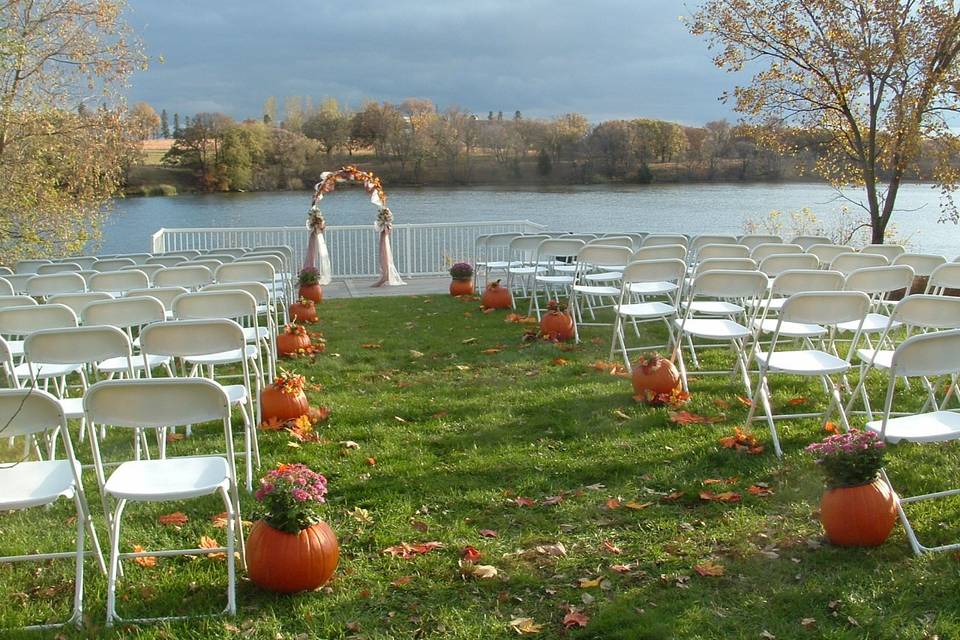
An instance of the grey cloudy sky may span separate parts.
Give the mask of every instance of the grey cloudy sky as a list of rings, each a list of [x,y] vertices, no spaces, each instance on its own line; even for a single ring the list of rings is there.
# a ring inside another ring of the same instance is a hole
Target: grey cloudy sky
[[[387,2],[304,0],[129,0],[131,24],[141,35],[149,55],[165,61],[134,77],[130,101],[147,101],[157,109],[188,114],[203,111],[221,111],[237,118],[258,117],[267,96],[333,96],[356,107],[366,98],[399,101],[407,97],[431,98],[440,108],[458,105],[480,114],[501,110],[510,115],[517,109],[529,116],[548,116],[577,110],[593,121],[622,117],[654,117],[695,124],[733,115],[716,98],[731,87],[735,77],[714,68],[704,43],[688,34],[679,17],[690,13],[679,0],[593,0],[584,3],[565,0],[391,0]]]

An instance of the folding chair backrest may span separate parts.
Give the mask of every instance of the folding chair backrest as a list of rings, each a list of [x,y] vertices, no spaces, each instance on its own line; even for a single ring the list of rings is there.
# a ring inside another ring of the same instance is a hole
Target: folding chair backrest
[[[59,427],[66,431],[67,424],[60,404],[57,399],[45,391],[36,388],[0,390],[0,425],[4,425],[3,437],[14,437],[41,433],[53,430]]]
[[[596,244],[608,246],[615,246],[624,247],[633,250],[634,240],[627,236],[606,236],[588,241],[587,245],[592,245]]]
[[[800,254],[804,253],[803,247],[798,244],[774,243],[766,243],[755,246],[751,251],[750,257],[759,262],[761,262],[768,257],[774,255]]]
[[[157,264],[139,264],[122,268],[121,271],[132,270],[136,270],[145,273],[150,281],[152,282],[158,272],[162,271],[168,267]]]
[[[927,287],[927,291],[941,293],[943,289],[951,288],[956,289],[960,288],[960,263],[956,262],[942,264],[934,269],[929,278]]]
[[[84,292],[86,293],[63,294],[53,296],[48,299],[48,303],[62,304],[71,308],[78,317],[82,316],[82,312],[90,303],[106,300],[111,300],[112,298],[108,293],[102,292]]]
[[[251,294],[240,290],[225,290],[223,291],[206,291],[184,294],[175,299],[173,303],[173,314],[175,318],[183,320],[194,319],[203,319],[256,317],[257,302]]]
[[[688,239],[686,236],[679,234],[650,234],[643,239],[642,247],[674,244],[678,244],[687,247],[689,243]]]
[[[527,236],[522,236],[515,238],[509,243],[510,259],[518,258],[522,260],[529,261],[535,253],[537,248],[542,241],[549,239],[549,236],[543,235],[531,235]]]
[[[62,262],[72,263],[80,265],[81,269],[86,270],[90,270],[95,263],[100,259],[95,256],[72,256],[64,259]]]
[[[273,267],[275,273],[283,273],[285,270],[283,257],[271,254],[255,254],[248,256],[244,256],[230,265],[254,262],[265,262],[269,264]]]
[[[38,275],[29,279],[26,284],[26,294],[34,296],[50,296],[63,293],[73,293],[86,291],[86,284],[82,276],[75,273],[60,273],[58,274]]]
[[[569,234],[564,234],[557,237],[561,239],[572,240],[579,240],[585,243],[589,242],[598,238],[598,234],[586,233],[573,233]]]
[[[77,318],[73,311],[67,306],[58,304],[47,304],[34,306],[19,306],[0,309],[0,334],[9,335],[27,335],[40,329],[73,327],[77,326]]]
[[[806,252],[817,256],[823,265],[830,265],[836,257],[842,254],[854,252],[854,248],[848,245],[828,244],[815,244],[806,248]]]
[[[167,268],[157,273],[154,277],[154,284],[157,286],[180,286],[190,289],[194,289],[213,282],[213,273],[208,267],[200,265],[191,266],[189,265],[179,265],[179,266]]]
[[[914,277],[913,269],[907,265],[891,265],[887,266],[870,267],[854,270],[848,274],[843,289],[850,291],[861,291],[869,295],[888,293],[901,290],[910,287]]]
[[[681,244],[668,244],[664,245],[642,246],[633,253],[631,260],[647,260],[678,259],[685,260],[688,252],[687,248]]]
[[[623,267],[629,262],[632,252],[631,248],[624,246],[611,246],[600,244],[587,244],[581,248],[577,255],[577,263],[585,268],[588,266],[607,267]]]
[[[24,351],[26,358],[33,363],[58,364],[91,363],[115,357],[131,358],[131,344],[127,335],[118,328],[110,326],[85,326],[59,329],[38,330],[25,338]]]
[[[766,292],[768,279],[762,272],[750,270],[710,270],[696,276],[693,281],[691,292],[693,296],[704,296],[722,298],[731,298],[760,299]]]
[[[489,249],[496,248],[508,248],[512,240],[523,235],[519,233],[500,233],[496,234],[491,234],[486,237],[485,247]]]
[[[750,253],[749,248],[744,245],[734,244],[707,244],[698,248],[696,257],[700,260],[704,260],[716,258],[748,258]]]
[[[739,244],[745,245],[752,250],[755,247],[762,244],[779,244],[783,243],[783,239],[780,235],[767,234],[747,234],[739,237]]]
[[[856,270],[871,267],[880,267],[889,265],[889,261],[883,255],[877,254],[851,253],[842,253],[835,257],[829,266],[830,269],[849,274]]]
[[[861,248],[860,252],[866,254],[871,254],[882,255],[888,259],[891,262],[898,256],[906,252],[906,250],[902,245],[886,244],[870,244]]]
[[[92,270],[81,270],[83,271],[75,272],[83,278],[86,284],[88,292],[90,289],[90,284],[92,277],[99,274],[99,272]]]
[[[843,273],[835,271],[812,269],[796,269],[782,272],[774,278],[771,287],[771,293],[775,295],[784,295],[788,296],[803,292],[820,291],[839,291],[843,289],[845,281]]]
[[[180,357],[191,357],[242,349],[245,345],[245,339],[242,328],[234,320],[217,319],[183,320],[160,322],[148,325],[142,331],[140,336],[141,350],[145,354]]]
[[[201,291],[244,291],[249,294],[252,295],[258,305],[264,305],[269,304],[270,298],[270,292],[264,284],[259,282],[236,282],[234,283],[217,283],[208,285],[202,288]]]
[[[936,268],[941,265],[947,263],[946,259],[943,255],[912,253],[903,253],[894,259],[893,264],[906,264],[914,268],[915,276],[920,277],[931,275]]]
[[[125,254],[119,254],[113,257],[118,258],[126,258],[134,261],[137,265],[141,265],[146,264],[148,259],[152,257],[152,254],[148,253],[127,253]]]
[[[163,304],[156,298],[148,296],[126,297],[107,301],[92,303],[85,308],[82,315],[84,325],[106,325],[125,329],[135,327],[141,327],[148,324],[165,320],[166,316]]]
[[[111,258],[107,259],[99,260],[93,264],[92,269],[99,272],[107,272],[116,271],[121,269],[124,267],[138,264],[133,259],[127,258]]]
[[[732,245],[737,244],[737,240],[736,236],[729,234],[701,234],[693,237],[689,244],[692,251],[697,253],[702,247],[713,244],[727,244]]]
[[[576,256],[585,245],[584,240],[565,238],[548,239],[541,241],[537,249],[537,260],[542,260],[548,258],[567,256]]]
[[[218,260],[221,264],[235,261],[236,257],[230,254],[224,253],[211,253],[207,254],[203,254],[200,260],[194,262],[198,262],[201,260]]]
[[[173,267],[188,261],[187,257],[176,255],[161,255],[157,256],[153,256],[147,260],[145,264],[154,264],[166,267]]]
[[[0,295],[0,310],[11,307],[32,306],[38,306],[39,304],[34,298],[24,295]]]
[[[212,276],[212,272],[225,262],[223,260],[215,259],[211,259],[203,255],[200,259],[192,260],[186,263],[182,263],[179,267],[186,267],[201,266],[205,267],[211,271],[211,278]],[[228,262],[233,262],[232,257]]]
[[[833,325],[849,322],[861,322],[870,308],[870,299],[866,294],[856,291],[808,291],[791,295],[783,304],[779,316],[784,321],[812,324]]]
[[[799,235],[790,240],[790,244],[796,244],[801,246],[805,250],[814,245],[819,244],[831,244],[832,240],[826,236],[806,235]]]
[[[153,428],[194,424],[230,418],[229,400],[226,391],[216,382],[202,378],[154,378],[152,379],[112,380],[100,382],[91,386],[84,396],[84,405],[86,416],[91,423],[132,428]]]
[[[931,329],[949,329],[960,328],[960,298],[925,294],[913,294],[905,297],[899,301],[891,314],[891,318],[907,325],[912,328]]]
[[[674,258],[667,259],[632,261],[624,269],[622,279],[625,285],[631,283],[666,282],[681,282],[686,274],[686,264],[683,260]]]
[[[30,259],[26,260],[21,260],[16,263],[15,268],[15,274],[36,274],[38,269],[41,265],[53,263],[51,260],[43,259]]]
[[[114,271],[101,273],[91,278],[90,285],[90,290],[117,293],[127,292],[132,289],[148,288],[150,284],[149,278],[146,273],[137,269],[129,270]]]
[[[760,262],[758,269],[771,277],[775,277],[784,272],[790,270],[815,270],[819,268],[820,262],[816,255],[799,253],[801,254],[779,254],[769,255]]]
[[[272,283],[275,281],[275,269],[269,262],[261,261],[257,261],[243,262],[240,261],[222,265],[216,269],[215,276],[216,281],[220,283],[241,282],[246,282],[250,281]]]
[[[4,266],[0,266],[0,275],[4,276],[11,275],[14,273],[12,269],[8,267]]]
[[[235,259],[242,256],[247,250],[240,248],[225,247],[221,247],[211,251],[213,251],[219,255],[229,255]]]
[[[81,264],[68,262],[58,262],[56,263],[45,264],[38,266],[36,274],[41,275],[62,273],[79,272],[84,268],[80,265]]]
[[[937,376],[957,373],[960,369],[960,330],[954,329],[948,331],[934,332],[912,336],[899,345],[894,353],[890,372],[891,382],[898,377],[925,376]]]
[[[15,295],[14,289],[10,282],[0,277],[0,295],[6,296],[9,295]]]
[[[128,290],[125,297],[130,298],[147,296],[158,299],[166,310],[172,310],[173,300],[180,295],[188,292],[187,288],[176,286],[170,286],[168,287],[154,287]]]
[[[175,251],[165,252],[162,254],[158,254],[162,257],[183,257],[188,259],[192,259],[197,257],[201,255],[201,252],[199,250],[191,249],[184,249]]]
[[[695,270],[695,274],[699,274],[714,270],[757,270],[757,263],[753,260],[749,258],[711,258],[699,262]]]

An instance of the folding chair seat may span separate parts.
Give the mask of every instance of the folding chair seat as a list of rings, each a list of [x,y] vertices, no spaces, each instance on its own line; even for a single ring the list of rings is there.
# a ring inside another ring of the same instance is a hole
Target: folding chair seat
[[[70,293],[86,292],[86,284],[83,278],[76,273],[61,273],[57,274],[37,275],[26,281],[26,293],[31,296],[47,298],[54,295]]]
[[[161,255],[154,255],[146,260],[145,264],[151,264],[160,265],[164,267],[174,267],[188,261],[188,258],[181,255],[176,255],[165,254]]]
[[[627,347],[623,325],[629,321],[633,326],[635,334],[639,338],[638,322],[662,321],[666,327],[668,335],[667,349],[672,352],[675,343],[673,322],[678,314],[678,304],[676,299],[682,295],[681,289],[686,273],[686,263],[680,259],[671,259],[638,261],[629,263],[624,270],[620,296],[614,309],[616,316],[612,336],[610,359],[617,351],[621,353],[628,368],[632,370],[629,355],[629,351],[642,351],[661,347]],[[635,284],[643,291],[643,286],[652,283],[666,283],[673,284],[673,297],[667,296],[666,301],[644,301],[641,296],[634,292]]]
[[[752,250],[757,246],[763,244],[782,244],[784,241],[782,236],[771,234],[747,234],[742,236],[738,239],[738,243],[746,246]]]
[[[810,247],[817,244],[831,244],[832,240],[826,236],[808,235],[799,235],[790,240],[790,244],[796,244],[801,246],[805,252]]]
[[[177,358],[181,360],[184,372],[191,376],[203,374],[206,366],[207,378],[213,380],[215,364],[239,364],[241,369],[241,383],[221,386],[230,404],[238,406],[243,420],[246,464],[246,487],[252,491],[252,471],[254,462],[259,467],[260,460],[256,426],[260,422],[259,403],[254,404],[254,398],[259,398],[261,388],[259,371],[257,367],[258,347],[247,345],[241,326],[232,320],[220,319],[183,320],[160,322],[146,326],[141,333],[141,354]],[[212,292],[208,294],[188,294],[182,297],[206,295],[210,297],[228,293],[243,294],[250,298],[249,302],[253,304],[252,296],[243,292]],[[251,387],[251,366],[254,370],[255,390]]]
[[[752,353],[759,366],[759,378],[746,422],[748,428],[755,418],[758,398],[762,406],[777,456],[783,456],[774,420],[819,416],[825,424],[835,408],[844,429],[850,429],[838,385],[831,376],[844,377],[851,368],[850,359],[856,347],[860,332],[856,331],[846,358],[838,356],[834,343],[835,327],[841,323],[862,321],[871,306],[867,294],[856,291],[814,291],[794,294],[783,304],[778,317],[778,323],[766,352],[758,348]],[[807,377],[818,377],[830,395],[830,403],[825,412],[774,416],[771,405],[771,394],[768,380],[772,374],[784,374]],[[784,323],[822,325],[828,329],[827,335],[820,338],[819,344],[814,344],[811,338],[805,338],[802,349],[777,351]]]
[[[872,267],[881,267],[889,265],[889,260],[881,254],[875,254],[852,252],[838,254],[829,265],[828,268],[848,275],[856,270]]]
[[[82,483],[80,463],[76,459],[65,417],[57,400],[42,390],[32,389],[0,390],[0,424],[4,424],[4,435],[13,438],[25,438],[28,454],[30,445],[38,437],[59,438],[66,459],[34,460],[21,460],[13,464],[0,464],[0,511],[11,511],[51,505],[63,498],[74,501],[76,526],[74,550],[66,552],[40,553],[1,557],[0,564],[29,560],[46,562],[55,559],[73,559],[75,564],[72,615],[66,622],[37,624],[26,627],[32,629],[46,629],[72,624],[81,625],[83,621],[84,561],[88,555],[93,555],[100,570],[106,574],[106,568]],[[50,531],[63,531],[62,518],[48,524]],[[86,535],[90,537],[92,551],[86,552]]]
[[[25,305],[11,306],[0,309],[0,335],[7,336],[20,336],[25,337],[37,330],[53,328],[65,328],[77,326],[77,318],[73,311],[68,307],[58,304],[32,305]],[[8,348],[13,356],[23,355],[23,339],[7,339]]]
[[[244,556],[229,400],[226,392],[218,383],[201,378],[103,381],[92,386],[84,397],[86,417],[90,426],[105,425],[126,428],[159,430],[159,436],[169,427],[217,421],[222,425],[226,446],[226,456],[165,458],[122,462],[110,476],[106,477],[97,440],[91,437],[97,480],[105,501],[115,500],[115,507],[107,510],[111,547],[108,578],[106,620],[108,625],[123,621],[116,609],[116,588],[121,559],[158,555],[197,555],[225,553],[228,577],[226,614],[236,613],[235,588],[235,545],[239,545],[241,564]],[[226,511],[226,545],[222,547],[124,553],[120,551],[123,513],[127,503],[181,501],[210,495],[220,495]],[[138,621],[180,618],[184,616],[172,616],[168,618],[142,619]]]
[[[810,253],[818,257],[822,265],[829,267],[834,260],[842,254],[855,252],[852,246],[846,245],[823,243],[825,244],[815,244],[806,248],[805,252]]]
[[[887,258],[888,262],[892,263],[898,256],[906,252],[906,250],[902,245],[888,244],[869,244],[860,249],[860,253],[869,254],[881,255]]]
[[[157,298],[150,296],[131,297],[133,296],[92,303],[85,308],[81,316],[84,325],[103,325],[115,327],[122,330],[130,340],[133,346],[140,347],[139,337],[135,337],[135,331],[142,331],[144,327],[152,323],[160,322],[166,319],[165,309]],[[141,347],[141,355],[133,359],[132,366],[136,374],[146,365],[150,370],[162,367],[172,376],[170,358],[154,354],[143,356]],[[100,361],[96,367],[98,372],[111,378],[118,374],[126,374],[129,364],[125,358],[115,357]]]
[[[213,282],[213,273],[208,267],[200,265],[191,265],[187,263],[184,265],[167,268],[160,271],[154,276],[154,285],[158,287],[183,287],[189,290],[196,290],[203,286]]]
[[[102,273],[116,271],[128,266],[134,266],[138,263],[132,259],[128,258],[107,258],[96,261],[92,266],[92,270]]]
[[[142,289],[150,286],[149,276],[139,269],[131,269],[106,272],[102,272],[91,278],[90,285],[91,290],[109,293],[116,296],[120,296],[133,289]]]
[[[621,287],[606,285],[587,279],[594,270],[600,269],[602,273],[615,273],[621,275],[633,251],[627,246],[611,246],[595,244],[588,244],[581,248],[576,257],[577,268],[571,288],[570,302],[571,316],[574,321],[575,338],[579,343],[579,326],[609,324],[596,322],[594,299],[602,302],[604,298],[609,299],[609,306],[613,306],[621,291]],[[583,314],[584,301],[591,317],[591,322],[585,322]]]
[[[83,268],[80,264],[68,262],[59,262],[40,265],[37,269],[37,275],[43,275],[76,272],[80,272]]]
[[[867,314],[860,326],[861,333],[868,334],[887,331],[890,321],[889,316],[881,312],[887,296],[893,293],[910,287],[914,277],[913,269],[907,265],[893,265],[889,266],[868,267],[855,270],[847,275],[844,286],[844,290],[861,291],[871,297],[871,310]],[[856,323],[841,323],[837,328],[842,331],[854,331]],[[901,324],[895,321],[891,328],[898,328]]]
[[[14,270],[16,274],[28,274],[35,275],[39,267],[46,264],[51,264],[53,261],[46,259],[30,259],[26,260],[21,260],[16,263]]]
[[[574,274],[560,272],[557,267],[564,266],[576,268],[574,258],[585,245],[584,240],[564,238],[542,240],[537,248],[534,258],[534,264],[544,264],[549,266],[547,272],[535,274],[534,276],[528,315],[535,313],[539,320],[541,313],[538,297],[541,290],[546,294],[548,300],[552,298],[558,299],[567,295],[574,282]],[[563,262],[570,259],[572,262]]]
[[[507,286],[514,298],[514,304],[517,297],[525,297],[533,287],[532,279],[535,274],[545,272],[548,268],[543,265],[535,264],[533,260],[537,248],[542,241],[550,239],[547,235],[526,235],[517,237],[510,241],[506,268]]]
[[[936,387],[929,378],[948,377],[951,390],[955,388],[960,367],[960,329],[911,336],[898,346],[891,359],[886,397],[882,419],[866,423],[865,429],[877,433],[885,442],[896,443],[903,441],[921,444],[950,442],[960,440],[960,413],[945,410],[946,400],[938,406],[935,397],[931,407],[929,402],[917,413],[891,418],[897,378],[920,377],[929,394],[934,395]],[[958,495],[960,489],[949,489],[913,496],[899,496],[897,503],[898,513],[913,552],[917,555],[927,552],[946,551],[960,548],[960,543],[927,546],[920,543],[904,506],[917,502]],[[885,468],[881,473],[884,480],[893,488]]]
[[[724,342],[732,348],[736,361],[734,369],[740,371],[746,390],[750,392],[750,383],[747,362],[747,345],[755,339],[753,325],[760,306],[757,301],[767,294],[767,277],[758,271],[746,270],[709,270],[694,277],[686,302],[682,318],[674,320],[676,340],[674,353],[678,363],[684,390],[688,390],[687,375],[681,342],[686,336],[694,366],[700,367],[692,339],[697,338]],[[714,316],[700,317],[694,315],[698,297],[706,297],[727,302],[741,311],[723,317]]]
[[[509,258],[509,247],[512,240],[523,235],[519,233],[500,233],[496,234],[490,234],[478,237],[475,245],[476,259],[474,275],[475,287],[480,286],[480,276],[483,275],[483,286],[488,282],[492,274],[501,271],[506,274],[506,268],[512,264]]]

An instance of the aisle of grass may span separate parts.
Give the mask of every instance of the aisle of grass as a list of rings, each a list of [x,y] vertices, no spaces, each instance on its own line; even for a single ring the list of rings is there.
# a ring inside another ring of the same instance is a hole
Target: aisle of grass
[[[953,637],[960,634],[960,605],[952,595],[960,585],[960,565],[950,553],[915,560],[898,525],[886,545],[874,550],[845,550],[822,545],[815,513],[822,481],[801,447],[823,434],[812,421],[785,422],[782,433],[786,459],[733,452],[717,442],[745,417],[740,388],[724,376],[695,378],[687,411],[718,418],[717,423],[682,425],[670,422],[668,409],[651,409],[632,402],[629,382],[592,366],[607,356],[609,328],[588,329],[583,345],[573,348],[520,339],[529,326],[505,322],[503,313],[481,314],[477,303],[436,296],[323,302],[319,327],[329,340],[327,354],[286,364],[320,386],[309,393],[312,403],[330,406],[333,416],[320,428],[324,442],[298,444],[282,433],[261,433],[264,465],[301,461],[326,474],[330,484],[328,519],[341,538],[342,560],[334,581],[321,591],[279,598],[240,580],[237,618],[211,617],[164,625],[102,629],[105,582],[88,563],[87,628],[61,631],[67,637],[214,638],[415,638],[482,639],[518,637],[510,622],[527,618],[543,638],[760,638],[764,632],[780,638],[884,638]],[[121,615],[189,614],[220,610],[225,582],[223,560],[161,559],[153,569],[129,564],[119,589]],[[66,615],[71,572],[64,562],[32,568],[0,567],[0,626]],[[179,504],[130,507],[125,516],[124,547],[191,546],[202,536],[223,537],[210,518],[223,509],[212,499]],[[5,515],[0,522],[3,554],[62,545],[72,511],[65,502],[48,511]],[[956,446],[897,446],[891,451],[891,474],[912,492],[942,486],[936,474],[959,468]],[[930,537],[947,541],[960,536],[957,504],[921,507],[917,526]],[[457,562],[468,544],[483,554],[478,563],[497,567],[495,579],[463,578]],[[775,405],[795,410],[788,401],[799,397],[820,398],[819,388],[801,381],[785,381],[775,386]],[[171,454],[219,450],[217,429],[201,429],[192,438],[171,444]],[[383,553],[394,544],[438,541],[444,546],[409,561]],[[589,619],[585,628],[566,631],[561,621],[572,606]],[[190,520],[179,529],[157,524],[158,515],[182,510]],[[740,503],[706,502],[701,491],[740,493]],[[91,471],[86,475],[93,513],[102,514]],[[729,363],[729,353],[705,353],[708,367]],[[700,576],[694,566],[722,566],[723,576]],[[109,448],[120,458],[127,442],[112,434]],[[757,482],[773,491],[769,497],[748,492]],[[244,493],[243,508],[250,515],[256,503]]]

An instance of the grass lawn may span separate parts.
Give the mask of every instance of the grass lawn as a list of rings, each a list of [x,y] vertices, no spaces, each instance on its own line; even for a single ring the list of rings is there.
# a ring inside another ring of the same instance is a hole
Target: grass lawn
[[[754,456],[724,448],[718,442],[746,417],[739,386],[724,376],[694,378],[688,411],[720,419],[715,424],[674,424],[667,410],[633,403],[629,382],[592,366],[607,357],[610,328],[589,328],[578,348],[521,341],[526,325],[504,322],[505,313],[482,314],[477,302],[434,296],[325,301],[319,308],[327,354],[286,364],[322,387],[309,392],[312,403],[331,407],[331,419],[320,427],[324,442],[299,444],[283,433],[261,433],[265,469],[281,462],[304,462],[329,477],[328,519],[341,540],[341,563],[334,580],[319,592],[275,597],[240,579],[237,618],[210,617],[163,625],[103,629],[105,580],[87,563],[86,629],[62,629],[62,637],[213,638],[514,638],[522,628],[541,638],[948,638],[960,636],[960,563],[951,553],[914,558],[898,525],[887,544],[872,550],[834,548],[824,543],[816,516],[822,477],[801,448],[824,434],[813,420],[781,422],[785,459],[777,461],[762,422],[754,430],[768,451]],[[220,611],[227,579],[222,559],[161,559],[150,569],[128,562],[119,587],[119,613],[128,617]],[[67,617],[72,577],[70,562],[0,568],[0,627]],[[222,541],[223,532],[210,521],[223,507],[213,498],[174,504],[132,506],[124,514],[123,548],[190,547],[205,535]],[[959,467],[957,446],[891,446],[888,470],[901,490],[912,493],[949,487]],[[70,547],[72,506],[62,500],[54,508],[2,516],[2,553]],[[947,500],[913,509],[921,539],[951,541],[960,538],[959,504]],[[775,406],[796,411],[822,405],[819,386],[799,380],[774,380]],[[221,437],[213,426],[171,445],[170,455],[219,450]],[[468,544],[498,573],[490,579],[462,576],[457,561]],[[384,553],[388,546],[437,540],[444,546],[407,561]],[[105,542],[102,513],[91,470],[85,472],[92,507]],[[158,524],[158,515],[182,510],[190,520],[180,528]],[[701,491],[740,493],[739,503],[704,502]],[[111,434],[106,447],[117,460],[129,452],[126,438]],[[710,369],[730,363],[730,354],[717,349],[703,356]],[[563,619],[571,607],[583,613],[584,628],[564,629]],[[722,567],[722,576],[701,576],[693,567]],[[748,489],[757,482],[769,486],[773,495],[753,495]],[[256,502],[243,493],[245,516],[251,516]],[[878,375],[872,391],[877,399],[885,382]],[[78,447],[84,460],[91,458],[86,444]]]

